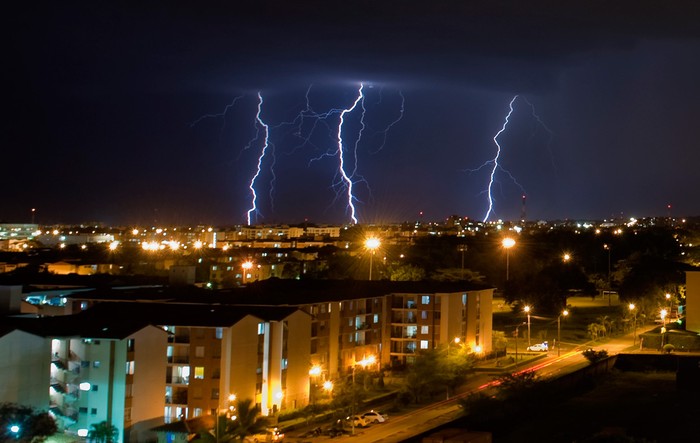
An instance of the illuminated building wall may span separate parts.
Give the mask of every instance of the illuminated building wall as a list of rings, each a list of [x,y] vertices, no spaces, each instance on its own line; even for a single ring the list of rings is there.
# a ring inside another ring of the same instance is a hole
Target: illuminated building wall
[[[700,271],[686,271],[686,305],[685,309],[686,315],[686,330],[700,333]]]

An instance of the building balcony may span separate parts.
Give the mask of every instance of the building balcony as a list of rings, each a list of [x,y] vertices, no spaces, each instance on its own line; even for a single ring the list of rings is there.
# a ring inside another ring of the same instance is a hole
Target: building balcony
[[[166,376],[166,384],[178,384],[185,385],[189,384],[189,377],[173,376]]]
[[[167,362],[170,363],[185,364],[190,362],[189,356],[170,356],[167,358]]]

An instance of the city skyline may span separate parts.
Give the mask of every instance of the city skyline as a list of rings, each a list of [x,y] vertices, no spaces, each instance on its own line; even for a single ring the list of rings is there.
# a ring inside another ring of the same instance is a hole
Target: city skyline
[[[456,213],[474,219],[537,220],[698,215],[694,166],[700,159],[694,144],[699,131],[692,123],[698,87],[700,36],[697,17],[689,1],[658,9],[644,3],[620,2],[613,8],[599,3],[561,5],[537,1],[525,10],[505,4],[396,2],[339,4],[331,10],[323,1],[291,6],[272,1],[236,8],[226,4],[195,8],[172,3],[158,7],[79,4],[47,6],[41,10],[19,9],[11,27],[14,38],[8,43],[10,91],[2,143],[7,167],[0,182],[9,191],[0,218],[8,222],[67,223],[94,220],[110,224],[201,224],[354,223],[365,224],[419,219],[440,220]],[[342,141],[347,176],[339,172],[339,137]],[[266,162],[256,163],[267,139],[270,149]],[[354,212],[347,207],[348,185],[353,187]],[[250,183],[257,176],[258,199],[254,202]],[[500,146],[499,169],[492,163]],[[489,212],[488,189],[494,204]],[[489,187],[491,172],[497,180]]]

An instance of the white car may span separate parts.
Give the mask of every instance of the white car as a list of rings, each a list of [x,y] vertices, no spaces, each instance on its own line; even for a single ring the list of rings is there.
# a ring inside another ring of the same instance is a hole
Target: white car
[[[528,352],[529,351],[534,351],[543,352],[548,351],[548,342],[542,342],[544,343],[535,344],[527,347]]]
[[[253,443],[276,442],[281,442],[284,440],[285,434],[281,432],[278,428],[269,428],[264,432],[263,432],[245,437],[244,441],[247,443]]]
[[[346,421],[350,426],[361,427],[365,427],[372,423],[361,416],[357,415],[350,417],[349,415],[346,419]]]
[[[382,413],[378,411],[372,410],[365,413],[360,417],[364,418],[367,422],[378,424],[376,423],[382,423],[388,420],[388,415]]]

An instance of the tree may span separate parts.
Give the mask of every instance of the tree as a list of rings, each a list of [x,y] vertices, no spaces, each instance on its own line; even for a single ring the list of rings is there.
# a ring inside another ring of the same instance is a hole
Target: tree
[[[0,403],[0,441],[11,441],[31,443],[35,443],[43,441],[48,437],[57,432],[57,426],[53,418],[46,412],[42,411],[38,411],[30,407],[20,405],[13,403]]]
[[[88,433],[88,440],[99,443],[111,443],[118,439],[118,429],[110,423],[106,421],[103,421],[92,425]]]
[[[582,355],[592,363],[602,360],[608,357],[608,352],[605,350],[596,351],[592,349],[586,349],[588,350],[582,352]]]
[[[426,275],[424,270],[416,266],[409,264],[403,265],[397,265],[389,267],[390,281],[419,281],[424,280]]]
[[[236,420],[229,420],[225,434],[236,439],[244,440],[247,436],[259,433],[264,432],[270,424],[269,419],[260,415],[259,411],[255,406],[252,399],[244,399],[238,401],[235,408]]]

